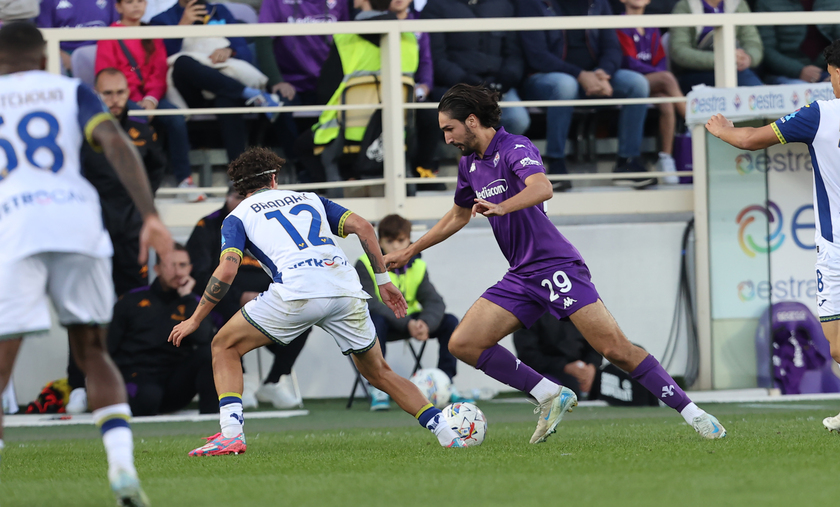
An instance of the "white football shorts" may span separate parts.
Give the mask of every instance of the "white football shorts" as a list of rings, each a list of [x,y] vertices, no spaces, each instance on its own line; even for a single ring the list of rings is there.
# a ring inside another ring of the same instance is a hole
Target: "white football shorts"
[[[816,283],[817,289],[816,301],[818,308],[818,313],[821,322],[840,320],[840,245],[831,243],[820,237],[817,241]]]
[[[316,325],[332,335],[344,355],[361,353],[367,351],[375,344],[376,332],[369,314],[366,300],[354,297],[317,298],[291,301],[284,301],[273,289],[274,283],[269,289],[245,305],[241,311],[245,319],[269,338],[283,345],[288,344],[311,326]]]
[[[99,258],[77,253],[57,252],[46,252],[7,262],[0,260],[0,326],[0,339],[16,338],[23,335],[48,331],[51,327],[49,305],[51,299],[63,326],[78,324],[106,324],[110,322],[115,301],[115,295],[112,277],[112,262],[110,257]]]

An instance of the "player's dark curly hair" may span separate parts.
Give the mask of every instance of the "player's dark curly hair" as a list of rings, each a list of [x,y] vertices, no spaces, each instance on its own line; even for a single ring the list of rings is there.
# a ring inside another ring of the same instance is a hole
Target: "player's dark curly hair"
[[[251,192],[270,185],[272,175],[279,173],[286,161],[268,148],[255,147],[247,150],[229,165],[227,172],[236,191],[245,196]]]
[[[499,96],[498,92],[486,88],[480,85],[474,86],[462,83],[454,86],[448,90],[440,100],[438,111],[447,114],[450,118],[465,122],[469,114],[474,114],[484,128],[496,127],[499,123],[501,115],[501,109],[498,104]]]
[[[823,54],[825,60],[827,64],[835,67],[840,68],[840,39],[835,40],[829,45],[824,49]]]

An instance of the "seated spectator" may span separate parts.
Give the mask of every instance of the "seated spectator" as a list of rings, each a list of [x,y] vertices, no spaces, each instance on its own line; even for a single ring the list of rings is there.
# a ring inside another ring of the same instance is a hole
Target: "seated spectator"
[[[523,97],[528,100],[565,100],[602,97],[644,98],[649,96],[649,82],[638,72],[620,68],[622,52],[615,30],[586,29],[577,30],[522,31],[520,35],[528,69],[526,78],[522,87]],[[614,173],[645,172],[640,154],[647,104],[622,105],[619,115],[618,128],[618,155]],[[608,15],[612,13],[606,0],[548,0],[520,0],[517,15],[521,17]],[[550,174],[566,174],[565,147],[573,111],[572,107],[549,107],[547,111],[546,150],[544,154]],[[623,178],[614,180],[615,184],[642,188],[655,182],[655,178]],[[554,188],[561,191],[572,187],[569,181],[554,183]]]
[[[520,101],[517,89],[521,84],[525,64],[516,31],[500,32],[470,32],[430,33],[429,37],[434,73],[434,83],[429,100],[438,101],[448,89],[459,83],[482,84],[501,93],[504,101]],[[455,19],[506,18],[515,16],[514,2],[510,0],[430,0],[424,8],[421,15],[422,19]],[[417,110],[418,157],[417,166],[436,169],[437,165],[434,155],[442,136],[439,128],[437,110]],[[524,107],[503,108],[501,124],[509,133],[523,135],[530,125],[529,114]]]
[[[165,39],[164,43],[172,70],[172,80],[175,90],[190,108],[211,107],[239,107],[243,105],[264,106],[279,106],[279,98],[262,91],[268,79],[251,64],[253,58],[244,37],[220,38]],[[229,24],[238,22],[223,4],[204,3],[197,0],[180,0],[175,5],[151,19],[151,25]],[[239,113],[218,115],[222,138],[229,160],[234,160],[245,150],[247,142],[247,131],[244,119]],[[278,113],[266,113],[270,120],[275,121]],[[215,96],[212,100],[205,99],[205,91]]]
[[[528,364],[538,372],[573,390],[578,398],[587,399],[597,372],[602,362],[602,356],[592,348],[569,319],[559,320],[547,312],[529,329],[520,329],[514,332],[513,338],[518,358],[524,363]]]
[[[97,43],[96,72],[106,68],[115,68],[121,71],[129,83],[129,109],[178,109],[164,97],[167,89],[166,76],[168,70],[166,49],[161,39],[131,40],[101,40]],[[185,117],[181,115],[165,115],[154,117],[153,124],[165,131],[170,164],[178,186],[182,188],[195,188],[191,173],[189,154],[190,148]],[[146,0],[116,0],[116,7],[121,19],[112,25],[116,27],[131,26],[141,26],[141,19],[145,12]],[[193,202],[204,200],[204,194],[197,193],[187,198]]]
[[[433,116],[434,123],[427,121],[416,133],[420,144],[415,148],[413,159],[409,161],[417,176],[424,177],[435,177],[439,169],[434,161],[433,157],[441,136],[436,123],[436,110],[416,110],[415,115],[419,124],[419,116],[429,117]],[[419,50],[419,59],[418,68],[415,74],[415,101],[422,102],[428,98],[434,84],[433,75],[433,65],[430,44],[430,36],[426,33],[415,33]],[[412,19],[419,19],[419,13],[412,9],[412,0],[392,0],[389,9],[399,20]],[[444,184],[440,190],[445,190]]]
[[[297,98],[297,103],[305,105],[319,104],[316,89],[321,69],[329,54],[331,45],[331,38],[327,36],[311,35],[309,36],[288,36],[274,37],[271,46],[258,46],[258,56],[260,68],[268,75],[272,92],[280,94],[287,102]],[[259,10],[259,23],[330,23],[350,20],[347,0],[297,0],[293,3],[286,0],[264,0]]]
[[[822,24],[820,25],[793,25],[759,26],[758,30],[764,47],[764,82],[768,84],[785,84],[812,83],[829,80],[829,75],[826,69],[826,62],[823,56],[823,50],[834,40],[840,38],[840,24]],[[781,12],[836,11],[840,10],[840,0],[758,0],[755,6],[757,12]]]
[[[684,97],[675,76],[668,70],[668,62],[661,40],[659,28],[628,28],[616,30],[623,53],[622,67],[643,74],[648,81],[651,97]],[[659,154],[657,170],[663,172],[676,172],[676,165],[672,156],[676,123],[676,111],[684,121],[686,102],[658,104],[660,114],[659,123],[662,149]],[[627,15],[643,15],[650,0],[621,0],[625,6]],[[676,184],[680,179],[674,175],[663,178],[665,183]]]
[[[154,415],[182,410],[199,394],[199,413],[218,413],[218,399],[213,378],[210,344],[213,334],[213,325],[207,320],[179,348],[167,342],[173,327],[193,313],[198,305],[198,299],[192,293],[195,281],[190,275],[192,266],[186,248],[177,243],[168,260],[154,266],[157,277],[151,286],[133,290],[121,298],[115,306],[107,338],[109,352],[124,378],[130,408],[134,416]]]
[[[460,321],[454,315],[446,313],[444,301],[430,281],[425,261],[416,256],[404,268],[388,273],[393,282],[402,292],[408,305],[406,317],[399,318],[380,300],[378,287],[374,282],[374,273],[367,255],[362,257],[354,264],[364,291],[376,297],[368,300],[369,310],[384,357],[387,342],[415,338],[422,341],[437,337],[439,344],[438,368],[452,379],[456,374],[457,359],[448,351],[449,339]],[[379,242],[384,255],[408,247],[410,243],[411,222],[398,215],[388,215],[382,219],[378,227]],[[390,408],[389,395],[371,386],[371,411],[386,410]],[[453,397],[459,398],[456,392]]]
[[[31,20],[37,17],[40,12],[39,0],[0,0],[0,23],[8,21],[21,20]]]
[[[311,330],[310,328],[286,346],[273,342],[265,347],[276,356],[270,371],[264,382],[259,388],[248,385],[243,393],[243,406],[256,407],[258,401],[271,402],[275,408],[284,409],[301,406],[302,402],[295,389],[290,375],[293,366],[302,349]],[[187,243],[187,248],[193,264],[193,273],[196,280],[194,292],[197,297],[201,296],[207,283],[220,261],[222,239],[221,234],[221,225],[226,216],[242,202],[243,198],[231,185],[223,207],[198,221],[191,234]],[[246,253],[235,278],[227,294],[214,309],[214,314],[220,317],[217,325],[218,329],[247,303],[269,288],[271,280],[258,261]]]
[[[323,104],[317,95],[316,88],[321,69],[329,53],[331,36],[310,35],[299,36],[263,37],[256,39],[256,47],[258,66],[268,77],[269,89],[280,96],[281,100],[287,105],[306,105]],[[291,2],[284,0],[266,0],[258,7],[260,23],[330,23],[349,20],[348,0],[298,0]],[[299,131],[291,113],[284,113],[277,119],[276,128],[286,158],[296,160],[300,155],[295,144]]]
[[[330,96],[327,105],[335,105],[341,102],[347,81],[356,76],[378,75],[381,69],[380,46],[380,34],[336,34],[328,57],[321,70],[318,85],[318,93],[323,97]],[[317,123],[313,128],[313,141],[315,146],[326,147],[320,157],[323,174],[313,177],[313,181],[341,181],[345,179],[356,179],[359,175],[354,168],[341,175],[338,162],[345,142],[361,143],[365,135],[366,127],[357,127],[344,129],[344,139],[339,139],[338,111],[328,110],[321,114]],[[390,0],[356,0],[354,5],[361,9],[355,20],[393,20],[397,17],[389,11]],[[402,74],[413,76],[417,70],[419,62],[419,51],[416,36],[412,33],[402,33],[401,38],[401,54]],[[331,197],[341,197],[344,193],[339,189],[330,189],[327,194]],[[360,154],[366,154],[365,147],[361,147]]]
[[[82,148],[81,159],[84,176],[93,184],[99,194],[104,224],[109,233],[114,251],[112,259],[112,276],[116,293],[120,297],[131,290],[148,285],[148,266],[138,264],[140,231],[143,222],[139,212],[115,171],[101,151],[96,151],[86,142]],[[143,160],[153,193],[157,190],[163,177],[166,160],[155,131],[143,117],[130,117],[126,114],[129,92],[126,77],[116,68],[101,69],[97,75],[94,88],[132,141]],[[71,352],[69,356],[67,372],[71,392],[66,408],[69,413],[84,413],[88,406],[84,374],[77,365]]]
[[[35,21],[38,28],[77,28],[108,27],[118,20],[119,16],[115,9],[114,0],[78,1],[71,2],[67,0],[42,0],[40,6],[40,12]],[[79,47],[96,44],[95,40],[91,41],[60,41],[60,57],[63,68],[72,73],[71,53]]]
[[[715,86],[714,70],[713,27],[703,27],[698,31],[698,27],[691,27],[673,27],[670,31],[670,57],[672,69],[678,80],[683,93],[688,93],[693,86],[700,84]],[[754,71],[762,61],[763,47],[757,28],[750,25],[738,25],[736,29],[736,62],[738,74],[738,86],[759,86],[763,84]],[[674,7],[674,14],[691,13],[695,14],[714,13],[751,12],[745,0],[680,0]]]

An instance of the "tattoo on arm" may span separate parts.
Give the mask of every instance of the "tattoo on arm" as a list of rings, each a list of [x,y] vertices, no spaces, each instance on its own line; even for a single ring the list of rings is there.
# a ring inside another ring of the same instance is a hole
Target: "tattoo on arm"
[[[231,285],[223,282],[214,276],[212,276],[205,289],[201,303],[202,307],[206,301],[213,304],[218,304],[228,291]]]
[[[380,264],[375,254],[378,250],[372,250],[367,240],[365,239],[359,239],[362,245],[364,250],[370,261],[374,273],[382,273],[386,271],[384,266]],[[376,244],[373,248],[378,249],[380,245]]]
[[[240,259],[238,255],[226,255],[225,259],[226,261],[230,261],[236,263],[238,266],[240,263]]]

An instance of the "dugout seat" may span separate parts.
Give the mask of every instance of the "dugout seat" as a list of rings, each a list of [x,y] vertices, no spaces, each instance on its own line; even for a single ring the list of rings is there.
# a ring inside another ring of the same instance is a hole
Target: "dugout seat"
[[[410,376],[414,375],[421,367],[421,362],[428,340],[422,341],[412,338],[404,340],[414,360],[414,366]],[[348,356],[355,375],[355,380],[346,406],[347,410],[351,408],[356,397],[357,390],[361,387],[364,400],[371,398],[366,388],[366,384],[364,379],[356,367],[354,362],[352,356]]]

